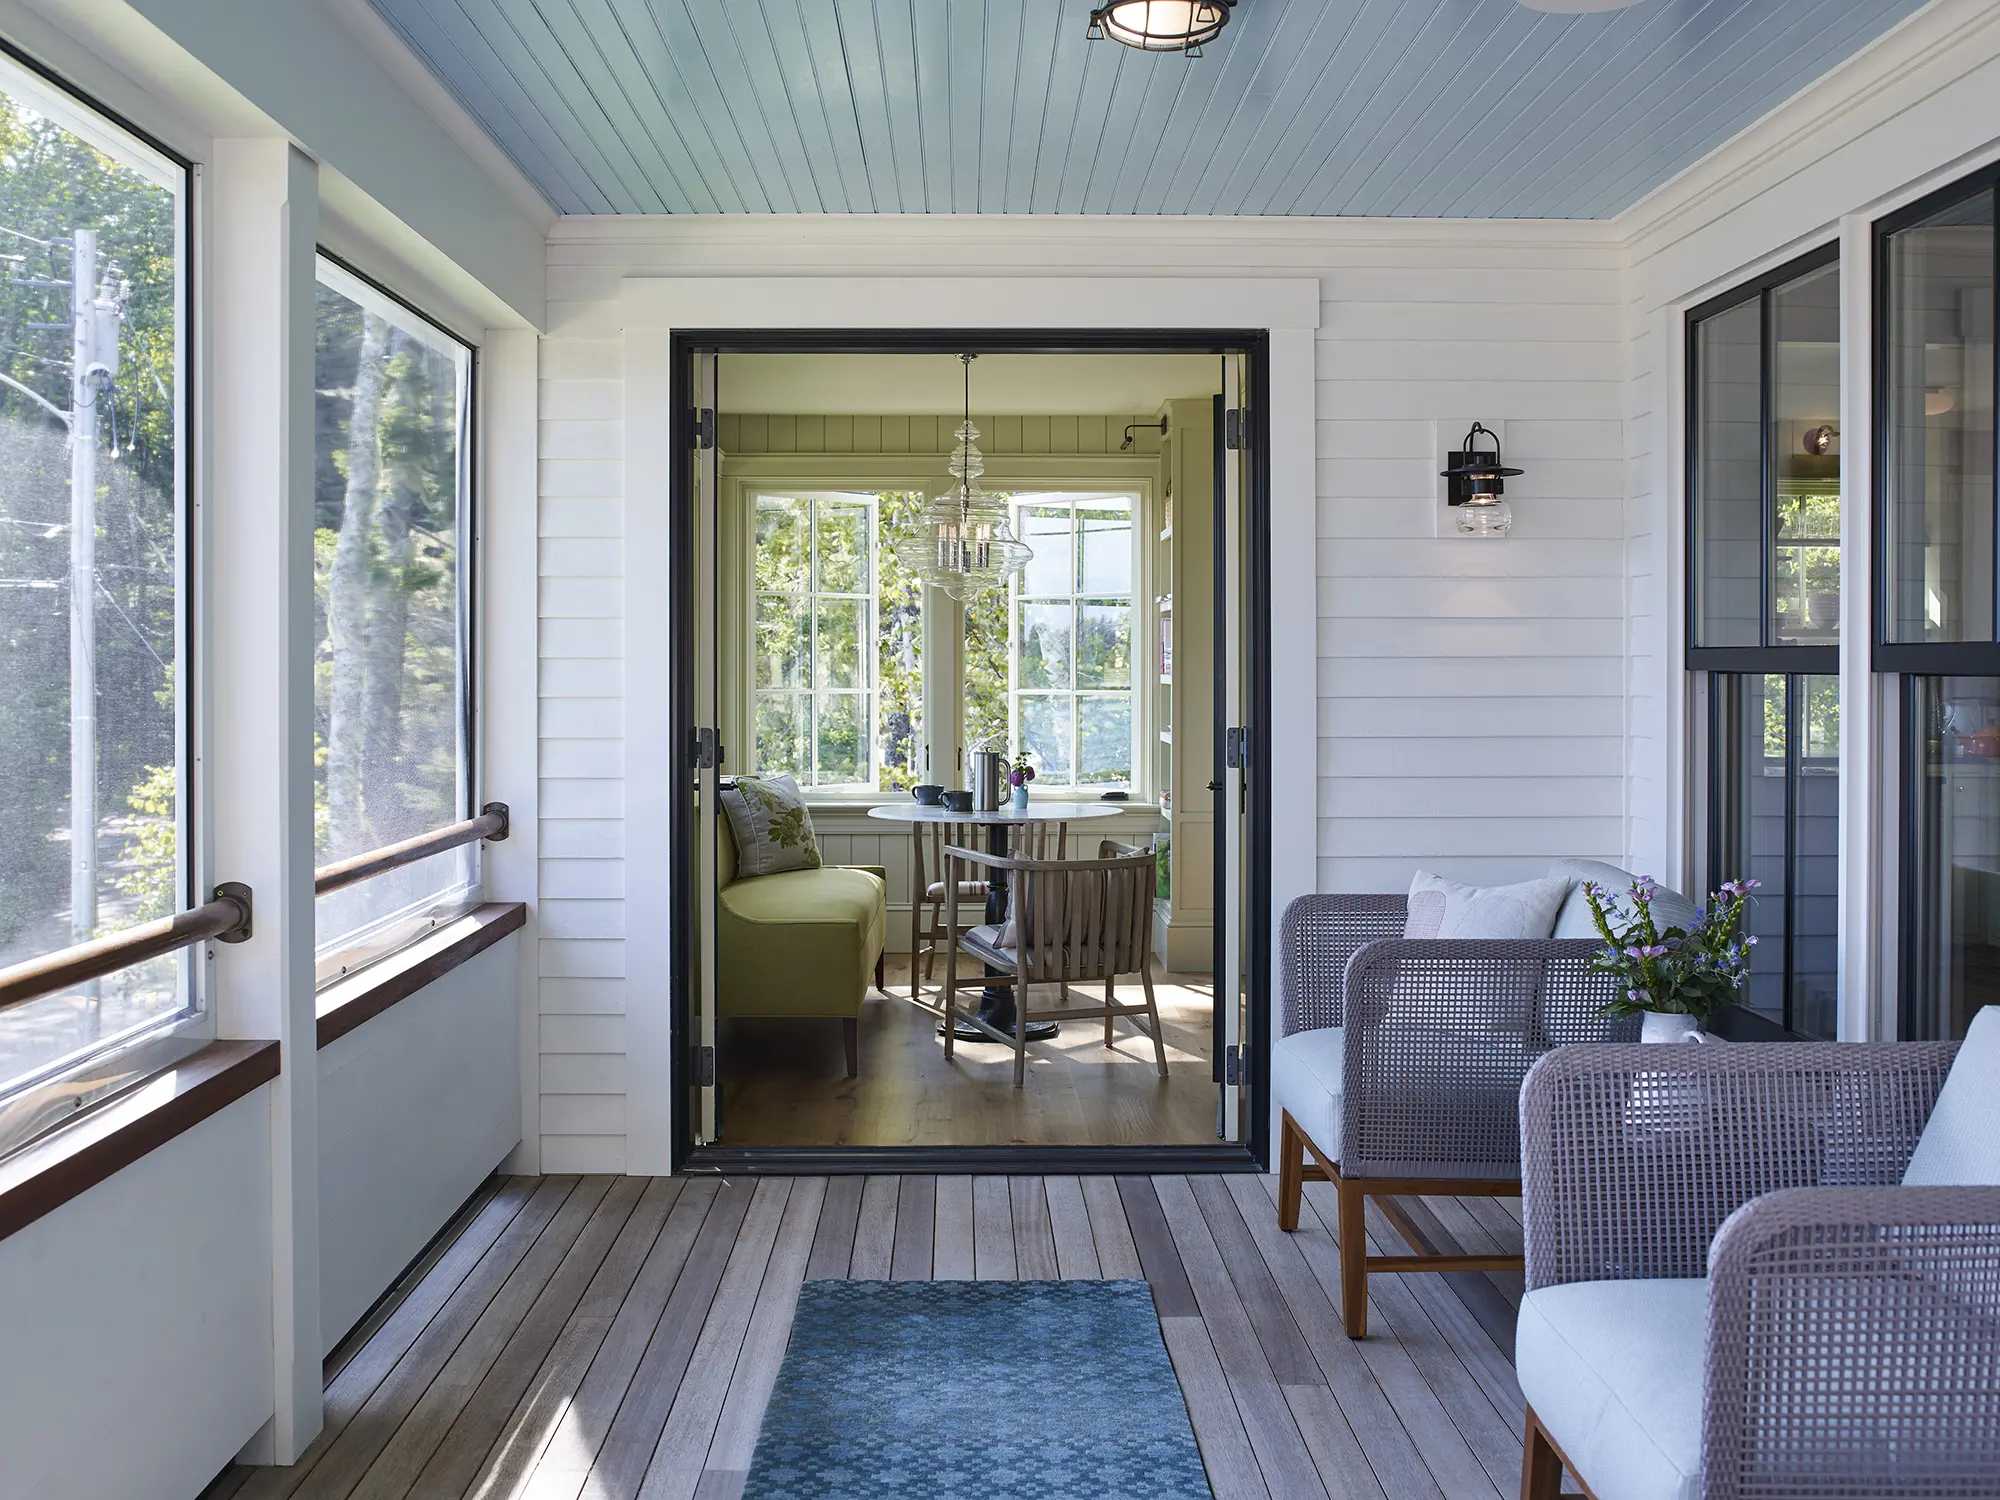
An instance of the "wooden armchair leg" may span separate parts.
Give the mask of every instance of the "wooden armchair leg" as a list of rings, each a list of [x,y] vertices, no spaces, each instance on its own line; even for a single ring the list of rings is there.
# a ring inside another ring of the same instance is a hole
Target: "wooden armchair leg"
[[[1346,1331],[1351,1340],[1363,1338],[1367,1333],[1367,1250],[1365,1234],[1365,1196],[1359,1184],[1337,1176],[1338,1236],[1341,1270],[1343,1312]]]
[[[1281,1231],[1295,1232],[1298,1227],[1302,1202],[1305,1137],[1286,1110],[1281,1114],[1281,1134],[1278,1200],[1278,1220]]]
[[[1158,1075],[1162,1081],[1168,1080],[1169,1074],[1164,1045],[1162,1025],[1157,1007],[1150,971],[1142,971],[1141,978],[1145,996],[1146,1009],[1150,1025]]]
[[[1540,1423],[1532,1408],[1527,1408],[1525,1421],[1523,1469],[1520,1490],[1520,1500],[1559,1500],[1564,1467],[1561,1455]]]

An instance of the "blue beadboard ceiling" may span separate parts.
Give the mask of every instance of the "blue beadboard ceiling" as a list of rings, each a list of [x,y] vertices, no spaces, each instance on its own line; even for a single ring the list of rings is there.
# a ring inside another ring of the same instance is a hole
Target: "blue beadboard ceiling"
[[[956,212],[1597,218],[1615,214],[1918,9],[1923,0],[1645,0],[1615,13],[1569,16],[1538,13],[1509,0],[1242,0],[1221,39],[1194,61],[1085,40],[1089,0],[372,0],[381,12],[559,210],[568,213]]]

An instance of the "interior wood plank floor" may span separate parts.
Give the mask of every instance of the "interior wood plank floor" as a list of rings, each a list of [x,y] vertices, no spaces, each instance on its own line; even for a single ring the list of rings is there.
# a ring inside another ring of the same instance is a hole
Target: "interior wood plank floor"
[[[725,1021],[720,1041],[723,1144],[735,1146],[865,1145],[870,1146],[1215,1144],[1216,1090],[1210,1074],[1212,991],[1208,977],[1155,972],[1155,989],[1165,1035],[1170,1078],[1158,1079],[1150,1040],[1126,1020],[1116,1023],[1113,1047],[1104,1047],[1101,1021],[1066,1022],[1058,1039],[1029,1045],[1026,1085],[1013,1088],[1011,1050],[989,1042],[961,1044],[947,1061],[934,1014],[910,1002],[908,956],[889,955],[886,993],[873,991],[861,1010],[859,1076],[847,1079],[840,1030],[833,1020]],[[1136,978],[1119,984],[1121,1000],[1140,996]]]
[[[1299,1233],[1277,1230],[1274,1179],[1249,1175],[1140,1177],[496,1178],[330,1361],[325,1430],[297,1466],[229,1470],[207,1499],[656,1500],[737,1500],[806,1278],[1148,1279],[1217,1500],[1505,1500],[1518,1492],[1523,1404],[1509,1361],[1520,1275],[1371,1277],[1371,1337],[1351,1343],[1340,1326],[1333,1198],[1312,1184]],[[1428,1236],[1519,1248],[1519,1213],[1507,1199],[1486,1214],[1459,1200],[1403,1200]],[[1396,1232],[1376,1218],[1369,1237],[1388,1249]]]

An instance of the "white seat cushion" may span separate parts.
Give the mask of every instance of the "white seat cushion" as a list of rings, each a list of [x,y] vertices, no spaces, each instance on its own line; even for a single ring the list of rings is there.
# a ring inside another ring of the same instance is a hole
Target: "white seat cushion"
[[[1497,887],[1477,887],[1454,882],[1420,869],[1410,887],[1405,936],[1447,939],[1547,939],[1572,882],[1564,878],[1538,880]],[[1445,901],[1439,913],[1432,892],[1442,892]]]
[[[971,897],[983,899],[987,893],[987,885],[985,881],[963,880],[958,883],[960,899]],[[946,886],[944,880],[929,882],[926,892],[927,899],[941,901],[946,897]]]
[[[1975,1014],[1903,1177],[1904,1186],[2000,1186],[2000,1006],[1988,1005]]]
[[[1697,1500],[1701,1493],[1701,1431],[1708,1286],[1706,1279],[1594,1281],[1547,1287],[1526,1294],[1519,1309],[1515,1363],[1523,1396],[1598,1500]]]
[[[1288,1112],[1326,1159],[1337,1163],[1340,1157],[1343,1038],[1343,1027],[1308,1030],[1279,1039],[1273,1044],[1271,1058],[1271,1087],[1274,1100],[1280,1108]]]

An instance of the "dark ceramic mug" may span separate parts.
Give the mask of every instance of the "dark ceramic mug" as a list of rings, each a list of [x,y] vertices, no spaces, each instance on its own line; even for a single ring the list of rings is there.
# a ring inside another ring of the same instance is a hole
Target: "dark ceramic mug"
[[[943,792],[943,804],[947,809],[957,812],[968,812],[972,810],[973,795],[970,790],[958,789]]]
[[[912,790],[912,794],[917,804],[925,806],[936,806],[941,804],[946,789],[940,785],[930,784],[916,785]]]

